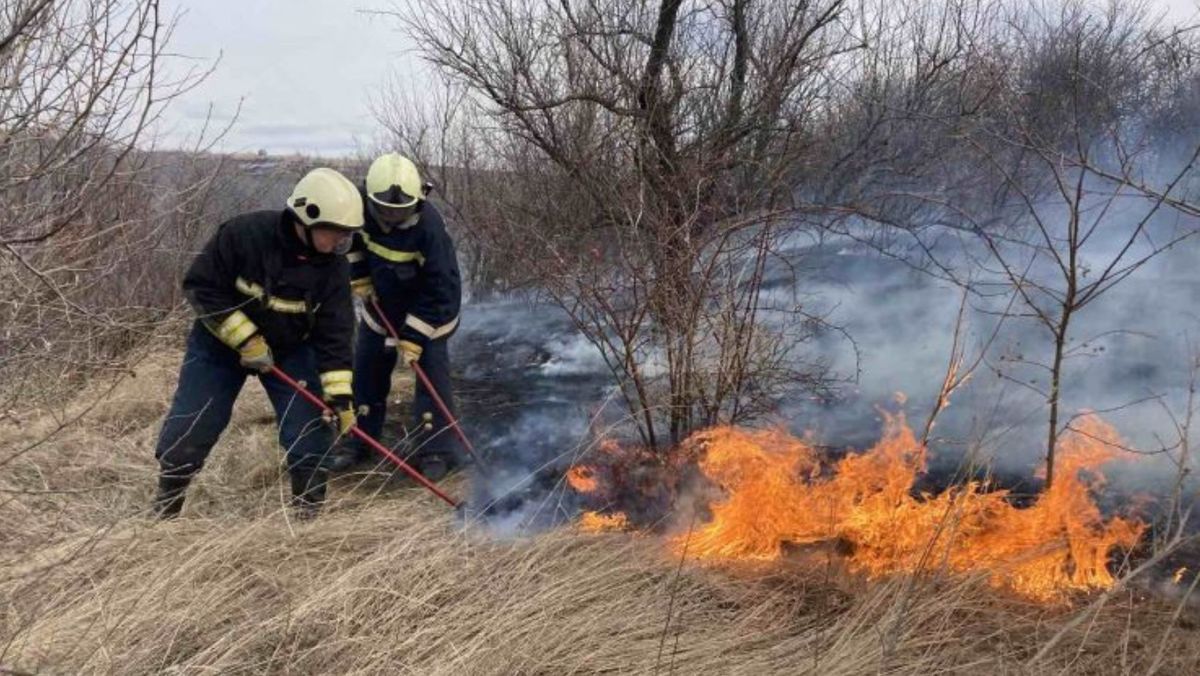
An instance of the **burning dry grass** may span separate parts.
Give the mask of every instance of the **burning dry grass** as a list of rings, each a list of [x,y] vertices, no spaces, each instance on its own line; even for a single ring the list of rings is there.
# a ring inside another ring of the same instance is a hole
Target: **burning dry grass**
[[[1125,590],[1072,627],[1073,613],[997,596],[982,577],[865,582],[834,567],[749,564],[719,573],[671,558],[657,538],[623,534],[587,535],[568,529],[499,542],[475,527],[463,528],[441,504],[414,489],[340,485],[331,510],[315,523],[289,521],[267,407],[257,393],[239,414],[192,495],[185,520],[159,525],[144,516],[153,474],[150,447],[170,390],[175,361],[164,357],[147,364],[81,419],[38,447],[8,461],[0,478],[0,667],[15,670],[72,673],[242,672],[427,673],[582,673],[615,672],[741,673],[933,673],[957,670],[1051,672],[1145,671],[1157,661],[1162,673],[1194,673],[1200,665],[1200,637],[1187,619],[1173,620],[1172,608]],[[1,459],[20,451],[25,435],[3,430]],[[25,429],[45,434],[59,425],[43,416]],[[1059,630],[1070,626],[1045,655],[1029,663]]]
[[[1008,501],[1008,493],[974,480],[935,494],[912,495],[915,482],[925,467],[925,453],[901,415],[886,415],[882,439],[867,452],[850,454],[836,463],[829,477],[820,477],[823,467],[813,446],[782,431],[717,428],[697,434],[694,442],[706,447],[699,466],[728,494],[712,506],[712,518],[687,542],[698,559],[778,559],[783,542],[805,545],[838,540],[854,547],[847,557],[853,569],[876,578],[940,565],[959,573],[984,572],[992,583],[1040,601],[1061,601],[1076,592],[1110,588],[1115,581],[1108,569],[1111,559],[1131,550],[1145,530],[1141,522],[1103,515],[1090,494],[1103,486],[1102,465],[1117,459],[1121,441],[1114,430],[1095,416],[1083,416],[1059,444],[1060,477],[1028,507],[1018,509]]]

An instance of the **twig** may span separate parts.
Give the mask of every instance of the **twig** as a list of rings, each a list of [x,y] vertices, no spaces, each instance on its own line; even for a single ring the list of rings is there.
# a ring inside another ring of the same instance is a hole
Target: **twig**
[[[655,665],[654,674],[658,674],[666,638],[672,619],[674,605],[679,586],[678,583],[686,558],[697,515],[693,513],[678,565],[671,581],[671,589],[666,618],[660,638]],[[673,672],[675,654],[673,650],[671,668]]]

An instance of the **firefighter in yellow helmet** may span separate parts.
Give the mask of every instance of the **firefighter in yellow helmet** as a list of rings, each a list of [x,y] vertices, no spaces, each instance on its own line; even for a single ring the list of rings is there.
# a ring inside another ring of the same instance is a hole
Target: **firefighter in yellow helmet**
[[[460,273],[454,246],[437,208],[426,199],[426,187],[415,164],[401,154],[389,153],[379,157],[370,165],[364,184],[365,226],[355,237],[350,255],[354,293],[363,302],[355,353],[354,384],[356,401],[366,408],[358,423],[366,433],[377,437],[383,428],[392,372],[399,361],[406,367],[415,361],[423,369],[446,405],[453,408],[447,340],[458,326],[461,297]],[[410,441],[416,466],[430,479],[438,480],[462,461],[445,419],[418,380],[413,398]],[[342,450],[330,467],[339,471],[369,459],[369,449],[356,444]],[[388,336],[387,321],[399,334],[398,342]],[[387,323],[376,314],[375,303],[383,310]]]
[[[189,482],[200,470],[231,416],[233,406],[248,376],[257,376],[274,408],[291,480],[293,504],[302,517],[316,515],[325,493],[324,457],[334,443],[333,423],[343,435],[355,422],[352,385],[352,350],[354,319],[348,263],[343,255],[349,248],[352,234],[363,227],[363,203],[357,187],[334,169],[320,168],[307,173],[296,185],[283,210],[248,212],[221,225],[189,267],[182,287],[197,317],[190,332],[176,392],[158,439],[156,453],[161,471],[154,507],[160,517],[169,518],[179,514]],[[337,420],[325,420],[317,407],[310,405],[268,372],[274,365],[320,392],[337,414]]]

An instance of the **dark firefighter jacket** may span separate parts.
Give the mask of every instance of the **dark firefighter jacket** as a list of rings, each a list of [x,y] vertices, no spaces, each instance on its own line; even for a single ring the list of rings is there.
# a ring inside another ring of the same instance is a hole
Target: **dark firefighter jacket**
[[[353,283],[356,288],[372,285],[384,313],[401,338],[423,346],[431,340],[447,337],[457,328],[461,301],[461,281],[455,250],[440,214],[427,200],[407,224],[384,230],[368,211],[364,228],[356,237],[348,258],[351,262]],[[363,318],[368,327],[380,334],[387,335],[387,329],[369,306]]]
[[[222,224],[194,261],[183,279],[183,291],[203,323],[224,342],[235,348],[255,333],[260,333],[274,352],[282,355],[308,342],[313,347],[325,397],[350,394],[354,321],[348,264],[343,256],[316,252],[297,237],[291,217],[282,211],[258,211],[238,216]]]

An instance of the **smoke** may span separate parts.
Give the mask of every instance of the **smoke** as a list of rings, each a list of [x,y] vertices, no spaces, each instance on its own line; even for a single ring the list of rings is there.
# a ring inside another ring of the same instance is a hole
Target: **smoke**
[[[594,345],[581,335],[575,335],[563,340],[558,340],[547,344],[548,359],[540,365],[541,372],[549,377],[562,376],[584,376],[601,372],[606,368],[601,353]]]
[[[1169,185],[1187,165],[1194,139],[1160,130],[1140,138],[1136,164],[1118,153],[1090,158],[1136,177],[1127,186],[1088,175],[1076,209],[1050,186],[1052,176],[1026,166],[1016,180],[1031,183],[1000,189],[984,180],[964,181],[961,194],[943,186],[948,178],[988,173],[979,157],[948,153],[950,165],[912,173],[893,186],[855,183],[855,197],[886,214],[895,193],[926,193],[922,206],[896,204],[900,234],[889,240],[874,237],[884,226],[863,221],[855,223],[820,223],[783,243],[764,280],[764,306],[784,308],[798,304],[827,323],[796,357],[823,360],[845,382],[830,399],[799,392],[776,401],[775,417],[797,433],[811,432],[821,445],[838,449],[870,447],[881,432],[880,408],[904,410],[918,428],[936,403],[958,327],[968,365],[981,355],[977,368],[938,418],[933,437],[932,473],[949,473],[966,456],[986,461],[999,473],[1029,481],[1045,458],[1053,337],[1035,313],[1053,310],[1052,295],[1064,293],[1061,264],[1049,250],[1063,252],[1068,224],[1076,218],[1087,235],[1075,261],[1082,286],[1109,274],[1114,283],[1071,318],[1061,396],[1061,425],[1083,411],[1095,411],[1118,429],[1126,443],[1144,453],[1108,469],[1119,491],[1161,491],[1178,472],[1171,455],[1188,414],[1200,327],[1194,300],[1200,287],[1200,219],[1142,193],[1135,185]],[[562,310],[534,302],[509,299],[469,306],[456,344],[467,382],[504,395],[482,406],[467,423],[482,435],[503,469],[486,491],[512,494],[515,478],[554,475],[586,457],[564,449],[587,449],[601,426],[607,436],[630,438],[611,374],[597,351],[573,328]],[[1017,295],[1003,265],[1033,283],[1023,285],[1027,298]],[[1191,176],[1175,186],[1174,196],[1198,194]],[[959,326],[964,284],[972,288]],[[766,312],[764,323],[778,327],[785,320]],[[999,237],[986,247],[980,228]],[[1058,166],[1059,179],[1078,177]],[[890,172],[863,170],[872,179]],[[951,204],[940,212],[929,203]]]
[[[620,424],[625,411],[615,399],[614,382],[598,351],[577,332],[561,309],[529,300],[503,299],[469,306],[453,348],[468,391],[487,392],[485,402],[465,405],[467,427],[494,462],[493,473],[477,482],[475,503],[511,502],[519,506],[492,523],[503,534],[567,519],[577,507],[560,480],[570,465],[588,461],[598,435],[630,439],[631,429]],[[915,425],[922,425],[937,395],[949,358],[963,290],[852,240],[829,239],[795,245],[791,250],[802,263],[800,276],[768,277],[768,301],[788,302],[802,291],[809,307],[846,331],[822,333],[803,357],[823,356],[849,381],[831,402],[799,396],[778,402],[778,415],[795,433],[812,432],[823,446],[864,449],[880,438],[879,407],[905,410]],[[1131,446],[1151,452],[1176,439],[1171,417],[1184,415],[1189,388],[1189,361],[1198,349],[1191,339],[1200,329],[1191,308],[1200,288],[1200,241],[1188,240],[1145,265],[1078,314],[1070,332],[1072,352],[1063,386],[1063,416],[1093,409],[1114,424]],[[949,472],[969,450],[989,461],[998,472],[1031,479],[1044,456],[1047,405],[1029,386],[1044,390],[1051,347],[1046,329],[1030,317],[998,317],[1009,297],[970,297],[962,331],[969,360],[987,345],[987,356],[968,383],[952,397],[935,430],[933,469]],[[1176,470],[1166,455],[1159,452],[1115,468],[1111,476],[1123,490],[1162,488]],[[1090,252],[1099,265],[1119,242],[1119,229],[1099,230]],[[1114,212],[1113,219],[1129,218],[1126,212]]]
[[[1046,403],[1054,345],[1053,335],[1035,313],[1058,317],[1054,296],[1067,292],[1059,262],[1049,250],[1051,244],[1067,265],[1066,233],[1070,217],[1078,217],[1086,237],[1076,252],[1081,290],[1107,274],[1113,283],[1073,316],[1069,325],[1061,401],[1060,426],[1082,411],[1095,411],[1118,428],[1129,445],[1147,454],[1112,469],[1123,490],[1161,489],[1178,470],[1166,451],[1178,441],[1177,423],[1186,418],[1191,382],[1190,364],[1196,357],[1197,315],[1192,309],[1200,281],[1196,268],[1200,245],[1191,235],[1200,229],[1199,220],[1139,194],[1120,196],[1112,184],[1095,179],[1085,186],[1085,200],[1073,213],[1051,198],[1035,205],[1008,226],[992,251],[979,237],[949,229],[923,231],[924,247],[880,246],[864,225],[844,241],[827,244],[828,265],[816,266],[802,285],[827,303],[833,318],[855,339],[855,352],[829,344],[843,370],[853,356],[861,367],[859,378],[844,400],[823,407],[796,401],[785,415],[796,426],[817,430],[826,444],[862,447],[877,436],[874,407],[889,404],[897,390],[907,395],[905,409],[918,426],[933,406],[948,363],[964,284],[972,286],[963,323],[968,364],[982,351],[985,357],[967,385],[953,395],[950,407],[939,417],[934,439],[934,471],[952,469],[969,449],[1001,472],[1029,478],[1044,460],[1048,420]],[[1024,277],[1025,297],[1017,295],[999,260]],[[955,208],[962,212],[989,208],[960,202]],[[938,279],[953,275],[959,285]],[[1050,234],[1047,244],[1037,223]]]

